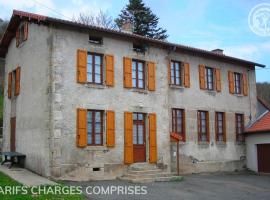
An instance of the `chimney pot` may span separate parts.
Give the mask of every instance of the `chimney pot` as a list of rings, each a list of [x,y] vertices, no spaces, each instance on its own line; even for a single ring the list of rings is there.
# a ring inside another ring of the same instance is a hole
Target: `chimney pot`
[[[132,33],[133,31],[133,23],[129,20],[125,20],[127,21],[124,21],[121,27],[121,30],[125,32]]]

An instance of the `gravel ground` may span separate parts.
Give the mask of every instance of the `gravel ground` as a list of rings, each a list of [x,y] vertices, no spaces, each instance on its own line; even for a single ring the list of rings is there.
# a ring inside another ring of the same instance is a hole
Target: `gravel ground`
[[[107,200],[115,199],[120,200],[128,199],[130,200],[134,199],[147,200],[151,199],[156,200],[172,200],[176,199],[181,200],[181,199],[190,200],[232,200],[236,199],[251,200],[270,200],[270,175],[257,175],[247,172],[237,172],[235,173],[225,173],[203,174],[184,175],[184,180],[181,182],[163,182],[157,183],[133,184],[123,181],[116,180],[114,181],[101,181],[79,182],[65,182],[69,185],[82,186],[84,191],[92,192],[98,192],[101,188],[96,186],[102,186],[106,189],[107,187],[111,188],[117,186],[123,187],[127,186],[133,189],[134,192],[134,186],[141,186],[139,193],[140,192],[144,192],[142,185],[147,190],[147,194],[141,194],[135,195],[133,194],[119,195],[114,191],[112,195],[104,194],[87,194],[88,199]]]

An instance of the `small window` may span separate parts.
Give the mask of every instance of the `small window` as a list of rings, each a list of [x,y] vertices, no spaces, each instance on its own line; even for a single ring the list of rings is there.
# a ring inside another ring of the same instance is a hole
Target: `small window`
[[[21,44],[27,39],[27,35],[24,34],[28,34],[28,24],[26,23],[28,22],[24,23],[20,26],[18,28],[16,32],[16,45],[17,47]]]
[[[136,60],[132,60],[132,87],[135,88],[141,89],[145,89],[145,63],[142,61]]]
[[[214,88],[214,72],[213,74],[214,69],[209,67],[205,67],[205,88],[208,90],[213,90]]]
[[[185,132],[184,128],[185,126],[184,121],[185,123],[184,116],[185,118],[184,114],[184,110],[183,109],[179,109],[173,108],[172,111],[172,132],[178,134],[184,139],[185,137]]]
[[[198,138],[199,142],[208,142],[209,140],[209,127],[208,112],[206,111],[198,111]]]
[[[88,145],[103,145],[103,111],[95,110],[88,110],[87,115],[87,139]]]
[[[133,44],[133,51],[140,53],[145,53],[146,49],[146,46],[141,44]]]
[[[87,82],[95,84],[103,84],[103,55],[94,53],[88,53],[87,62]]]
[[[243,133],[244,127],[244,115],[242,114],[237,114],[235,115],[236,121],[235,119],[236,123],[236,141],[240,142],[244,142],[244,137]]]
[[[226,135],[225,130],[226,130],[225,128],[226,124],[225,119],[225,113],[221,112],[216,112],[216,141],[225,142],[225,133]]]
[[[103,43],[103,38],[101,37],[93,36],[89,35],[89,42],[93,44],[95,44],[102,45]]]
[[[240,73],[236,73],[235,71],[234,75],[234,79],[235,89],[235,94],[241,94],[242,89],[241,84],[242,80],[241,82],[241,74]]]
[[[171,78],[170,76],[171,80],[169,81],[171,81],[171,85],[181,86],[182,84],[182,78],[181,80],[182,75],[181,70],[182,72],[181,62],[175,61],[171,61],[171,67],[170,65],[171,70],[170,68],[171,72],[170,71]]]

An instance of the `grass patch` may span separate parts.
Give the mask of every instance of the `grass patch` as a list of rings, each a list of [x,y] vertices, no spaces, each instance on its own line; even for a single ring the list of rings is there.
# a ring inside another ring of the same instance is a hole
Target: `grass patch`
[[[185,179],[181,176],[175,176],[177,177],[172,177],[170,180],[170,181],[175,182],[180,182],[184,180]]]
[[[67,194],[33,194],[29,188],[25,189],[27,190],[27,194],[23,194],[23,192],[19,192],[16,194],[4,194],[1,192],[1,188],[2,190],[4,189],[8,186],[14,186],[11,188],[15,188],[16,185],[18,189],[22,187],[23,185],[14,180],[8,176],[1,172],[0,173],[0,199],[3,200],[30,200],[34,199],[43,200],[85,200],[85,197],[81,194],[73,194],[75,195]],[[59,188],[64,191],[64,188],[68,190],[68,186],[60,185],[56,186],[42,186],[42,188],[45,188],[48,192],[49,190],[49,189],[54,191],[56,187]]]

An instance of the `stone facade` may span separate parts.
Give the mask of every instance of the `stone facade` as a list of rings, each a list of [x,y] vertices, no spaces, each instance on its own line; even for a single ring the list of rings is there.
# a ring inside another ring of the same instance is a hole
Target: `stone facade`
[[[15,38],[11,42],[6,58],[5,82],[7,83],[7,73],[18,65],[22,67],[21,76],[21,94],[15,101],[16,108],[13,114],[17,117],[16,138],[16,145],[18,152],[27,154],[26,167],[42,175],[49,177],[77,180],[102,179],[113,179],[123,174],[128,166],[123,164],[124,154],[124,111],[134,112],[157,113],[157,138],[158,164],[169,172],[175,172],[175,145],[170,141],[171,121],[171,108],[180,108],[185,109],[186,117],[186,142],[180,144],[180,167],[182,173],[241,169],[245,163],[245,145],[236,143],[234,113],[243,113],[246,118],[245,123],[249,122],[249,116],[255,117],[256,111],[256,98],[255,71],[239,65],[228,62],[223,62],[193,55],[174,52],[155,46],[150,46],[145,54],[133,52],[133,41],[103,33],[92,33],[103,37],[103,45],[95,45],[88,42],[89,32],[58,26],[46,26],[29,23],[29,37],[22,47],[16,49]],[[82,108],[115,111],[116,133],[116,142],[115,147],[109,148],[105,146],[88,146],[82,149],[76,146],[76,108]],[[108,87],[104,85],[78,84],[76,80],[76,55],[77,49],[85,49],[91,52],[114,55],[115,63],[115,87]],[[123,88],[123,57],[127,57],[156,62],[156,91],[141,91]],[[168,85],[167,74],[168,59],[173,59],[190,63],[190,88],[172,88]],[[198,64],[204,64],[211,67],[221,67],[222,91],[219,93],[199,90]],[[233,95],[229,93],[227,76],[228,70],[247,73],[249,77],[249,96]],[[210,115],[210,144],[199,144],[197,140],[197,110],[208,110]],[[215,142],[214,111],[226,112],[227,118],[227,143],[219,143]],[[5,84],[4,123],[4,150],[9,150],[9,140],[11,109],[11,102],[7,97],[7,84]],[[99,167],[100,171],[92,170]],[[146,152],[147,161],[149,156]]]

